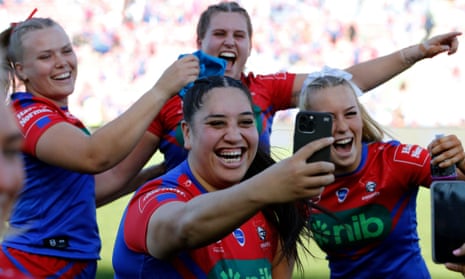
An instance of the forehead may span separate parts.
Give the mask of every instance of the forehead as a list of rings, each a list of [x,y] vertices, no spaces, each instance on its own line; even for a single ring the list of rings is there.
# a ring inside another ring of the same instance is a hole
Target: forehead
[[[311,106],[311,109],[322,111],[332,111],[336,109],[344,109],[350,107],[357,106],[356,97],[352,89],[349,85],[339,85],[337,86],[324,88],[317,91],[313,92],[308,95],[308,102]]]
[[[238,12],[218,12],[213,14],[210,20],[210,25],[208,26],[208,30],[223,30],[242,31],[248,33],[247,22],[246,17],[242,14]]]
[[[252,107],[250,102],[246,95],[246,93],[239,89],[234,87],[222,87],[220,88],[214,88],[209,91],[204,97],[203,105],[201,109],[204,113],[209,114],[219,114],[223,115],[228,114],[235,114],[252,111]]]
[[[56,25],[54,26],[48,27],[41,29],[33,30],[24,34],[23,37],[23,47],[29,51],[37,52],[61,48],[66,45],[70,44],[70,40],[64,30],[60,26]]]

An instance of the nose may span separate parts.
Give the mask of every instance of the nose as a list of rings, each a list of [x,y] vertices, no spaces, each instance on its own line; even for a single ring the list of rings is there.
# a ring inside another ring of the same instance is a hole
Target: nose
[[[56,68],[60,68],[64,66],[67,62],[66,63],[66,58],[61,55],[57,55],[55,59],[55,66]]]
[[[237,142],[241,140],[242,138],[242,136],[240,128],[236,125],[232,125],[228,127],[224,136],[224,140],[230,142]]]
[[[224,41],[224,45],[229,46],[233,46],[234,44],[234,39],[233,35],[229,34],[225,37]]]
[[[333,119],[333,132],[337,133],[341,133],[346,132],[349,126],[344,119],[343,119],[336,117],[334,118]]]

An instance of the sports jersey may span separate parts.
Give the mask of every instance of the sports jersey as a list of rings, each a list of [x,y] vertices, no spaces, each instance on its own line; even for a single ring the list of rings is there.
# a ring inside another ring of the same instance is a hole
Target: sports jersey
[[[170,260],[160,260],[148,255],[146,244],[146,236],[148,224],[152,214],[161,206],[170,202],[177,201],[186,202],[199,195],[205,194],[206,191],[193,175],[186,160],[164,175],[147,183],[139,189],[131,200],[124,214],[117,234],[113,256],[113,267],[115,271],[115,278],[169,278],[173,279],[180,278],[271,278],[271,263],[274,257],[277,243],[276,236],[276,231],[272,229],[263,214],[259,213],[254,216],[221,240],[201,248],[183,251]]]
[[[66,122],[79,128],[85,133],[89,133],[81,122],[76,118],[64,107],[60,108],[53,103],[43,98],[36,97],[29,93],[14,93],[12,97],[14,111],[25,140],[23,151],[24,166],[26,173],[26,177],[24,186],[11,215],[10,223],[13,233],[6,235],[3,244],[4,246],[35,254],[72,259],[87,260],[98,260],[101,246],[96,219],[95,190],[95,184],[93,175],[83,174],[48,164],[38,159],[35,155],[35,151],[38,140],[47,129],[58,123]]]
[[[272,129],[273,117],[277,111],[291,108],[292,92],[293,85],[295,78],[295,74],[287,73],[279,73],[267,75],[255,75],[251,72],[247,76],[242,73],[241,80],[248,88],[251,92],[254,105],[253,109],[256,114],[257,126],[259,131],[261,148],[269,152],[270,150],[270,138]],[[183,138],[180,123],[183,118],[182,105],[182,98],[177,95],[167,101],[157,116],[151,124],[148,130],[160,139],[159,150],[163,153],[167,170],[172,168],[177,165],[187,157],[187,152],[184,148]]]
[[[431,182],[430,165],[430,156],[427,150],[416,145],[399,144],[396,140],[384,143],[380,142],[362,145],[362,159],[358,168],[352,173],[336,177],[335,182],[325,187],[321,197],[317,200],[318,204],[330,210],[335,216],[326,215],[314,210],[311,219],[311,226],[314,233],[314,237],[320,248],[326,252],[332,278],[430,278],[426,265],[421,255],[418,240],[416,214],[416,198],[420,185],[429,186]]]

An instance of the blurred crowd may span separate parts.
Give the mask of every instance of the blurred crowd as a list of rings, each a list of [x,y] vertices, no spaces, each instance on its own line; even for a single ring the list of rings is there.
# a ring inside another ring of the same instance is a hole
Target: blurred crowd
[[[52,18],[62,24],[73,40],[79,61],[79,71],[76,90],[71,98],[70,110],[89,126],[98,126],[117,116],[151,86],[165,68],[181,54],[195,52],[195,27],[201,11],[208,5],[219,1],[202,0],[0,0],[0,23],[3,29],[13,22],[25,19],[35,7],[39,9],[35,16]],[[306,72],[320,69],[324,65],[344,68],[416,43],[427,37],[454,30],[465,31],[465,0],[343,0],[243,0],[238,2],[250,12],[254,28],[253,41],[253,52],[246,67],[255,73],[269,73],[277,71]],[[465,126],[465,81],[463,76],[465,48],[465,34],[459,39],[461,45],[457,54],[450,57],[443,55],[425,63],[417,63],[413,68],[362,97],[363,102],[382,125],[399,127],[436,126]],[[284,112],[277,115],[277,121],[288,121],[292,113]]]

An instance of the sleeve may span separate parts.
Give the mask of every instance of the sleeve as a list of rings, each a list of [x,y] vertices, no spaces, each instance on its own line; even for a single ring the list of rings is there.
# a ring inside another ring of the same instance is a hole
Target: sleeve
[[[293,87],[296,75],[296,74],[285,72],[280,72],[274,74],[253,76],[253,73],[249,73],[246,79],[247,86],[248,86],[254,96],[254,102],[261,107],[272,108],[274,112],[295,107],[292,102],[293,96]]]
[[[394,150],[393,161],[397,164],[401,164],[395,169],[403,170],[401,175],[405,175],[405,177],[409,177],[411,182],[410,185],[422,185],[428,188],[432,181],[431,177],[430,164],[431,158],[429,152],[424,148],[420,146],[416,145],[404,144],[399,144]]]
[[[22,104],[19,101],[14,103],[13,105],[20,128],[25,138],[23,149],[23,151],[35,156],[36,144],[43,133],[52,126],[61,122],[66,122],[66,118],[55,108],[45,103],[30,100],[27,105]]]
[[[134,197],[129,204],[125,220],[124,221],[124,238],[127,245],[132,251],[139,252],[148,253],[146,244],[148,224],[153,213],[161,206],[170,202],[177,201],[188,201],[187,194],[176,188],[160,187],[162,180],[158,179],[147,183]],[[140,229],[133,229],[135,228],[142,228]]]

